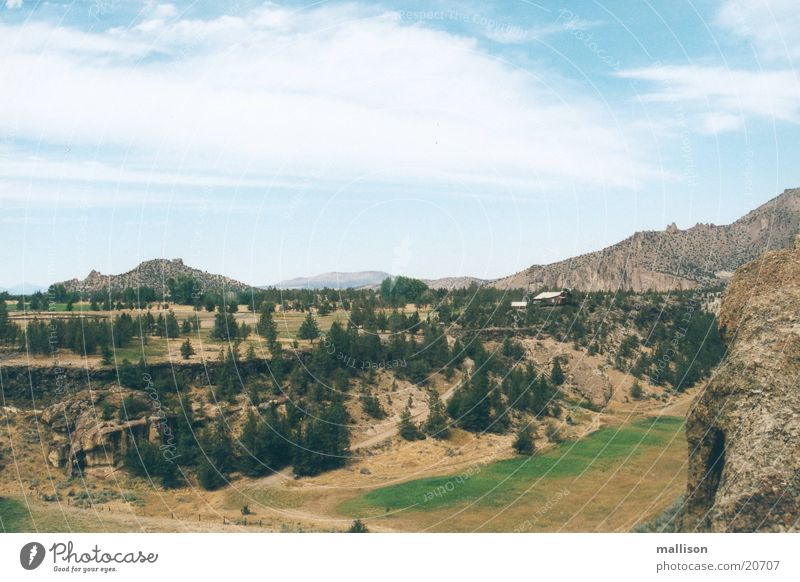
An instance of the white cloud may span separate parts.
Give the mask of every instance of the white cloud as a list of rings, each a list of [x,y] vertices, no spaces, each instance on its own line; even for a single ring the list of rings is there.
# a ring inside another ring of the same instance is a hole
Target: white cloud
[[[647,81],[657,87],[643,98],[649,102],[680,103],[693,107],[691,111],[700,118],[703,126],[711,130],[733,129],[739,127],[742,116],[752,116],[779,121],[797,123],[800,119],[800,82],[793,71],[761,71],[731,70],[720,67],[696,66],[659,66],[620,72],[621,77]]]
[[[544,25],[539,27],[525,28],[515,25],[494,25],[486,28],[485,34],[489,39],[502,44],[515,44],[526,43],[538,40],[543,40],[551,36],[559,34],[588,30],[600,24],[573,17],[566,19],[560,19],[552,24]]]
[[[481,51],[474,40],[415,25],[404,25],[396,14],[351,6],[293,12],[269,5],[246,14],[203,20],[181,19],[173,8],[155,8],[138,27],[91,33],[39,23],[25,26],[0,25],[0,85],[11,88],[0,93],[0,131],[45,143],[71,143],[93,148],[99,160],[110,147],[124,150],[157,173],[214,173],[247,180],[253,175],[348,180],[370,176],[377,180],[465,183],[482,187],[569,188],[574,184],[633,187],[652,173],[631,137],[629,127],[615,120],[600,104],[580,95],[549,73],[521,71]]]
[[[19,8],[22,6],[23,0],[5,0],[5,5],[7,9],[14,9]]]
[[[693,64],[687,65],[661,65],[619,72],[620,77],[649,82],[651,91],[643,95],[643,101],[679,104],[693,120],[696,130],[702,133],[717,133],[741,129],[749,119],[798,124],[800,120],[800,78],[791,60],[800,56],[800,40],[796,32],[800,26],[800,11],[795,0],[728,0],[719,7],[714,24],[733,40],[746,40],[752,43],[759,61],[766,60],[763,68],[748,69],[742,68]]]
[[[772,60],[791,60],[800,58],[800,39],[797,32],[800,28],[800,10],[796,0],[727,0],[720,9],[715,20],[716,24],[739,37],[750,41],[758,52],[760,57]]]

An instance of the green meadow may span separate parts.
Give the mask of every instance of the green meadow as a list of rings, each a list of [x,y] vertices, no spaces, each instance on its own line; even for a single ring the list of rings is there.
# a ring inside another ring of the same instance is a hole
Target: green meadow
[[[606,471],[613,465],[631,456],[637,456],[650,449],[663,447],[683,428],[684,420],[677,417],[642,418],[626,425],[603,428],[581,440],[562,443],[542,454],[500,461],[476,467],[454,475],[416,480],[376,489],[340,505],[338,509],[343,514],[362,517],[384,512],[395,512],[403,510],[422,512],[468,504],[486,507],[504,507],[537,484],[545,486],[551,481],[580,476],[593,471]]]

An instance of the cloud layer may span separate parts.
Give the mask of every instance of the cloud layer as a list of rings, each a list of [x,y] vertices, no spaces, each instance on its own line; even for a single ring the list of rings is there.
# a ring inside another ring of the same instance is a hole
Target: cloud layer
[[[91,153],[82,162],[104,164],[103,177],[129,180],[134,164],[138,175],[170,173],[176,181],[195,180],[197,174],[218,174],[250,180],[286,178],[346,181],[366,177],[376,181],[463,184],[476,189],[539,189],[581,185],[633,187],[651,173],[629,130],[599,100],[587,98],[550,71],[521,70],[483,51],[475,40],[401,21],[399,14],[351,5],[295,12],[268,5],[244,14],[202,19],[183,18],[172,5],[160,5],[131,26],[93,33],[44,23],[0,26],[0,84],[12,89],[0,92],[0,130],[19,139],[49,147],[57,144],[76,145]],[[54,160],[42,160],[37,166],[42,178]]]

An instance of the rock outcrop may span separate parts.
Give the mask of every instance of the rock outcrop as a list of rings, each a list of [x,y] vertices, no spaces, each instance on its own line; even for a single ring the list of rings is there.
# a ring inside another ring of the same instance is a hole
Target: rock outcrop
[[[724,283],[728,274],[743,264],[756,258],[766,251],[791,247],[796,232],[800,232],[800,189],[792,189],[771,200],[729,225],[698,224],[682,231],[673,223],[664,230],[640,232],[608,248],[547,265],[535,265],[521,272],[495,281],[492,285],[505,289],[571,288],[588,291],[608,290],[663,291],[709,286]]]
[[[687,420],[687,437],[689,449],[689,468],[687,501],[679,522],[681,531],[741,532],[798,530],[800,515],[800,240],[799,236],[791,249],[769,253],[742,267],[736,272],[724,297],[719,316],[720,327],[728,347],[727,357],[699,396]]]
[[[41,414],[41,421],[48,430],[48,459],[54,467],[64,469],[68,474],[82,468],[117,466],[123,458],[133,439],[143,439],[160,444],[170,432],[171,413],[156,407],[142,392],[124,389],[109,391],[84,390],[46,408]],[[131,405],[139,403],[135,410],[122,408],[123,398]],[[121,411],[125,412],[125,418],[121,418]]]
[[[192,277],[197,283],[197,293],[202,293],[206,291],[231,291],[236,292],[251,289],[249,285],[222,275],[214,274],[190,267],[184,264],[182,259],[153,259],[142,263],[132,270],[118,275],[104,275],[94,269],[84,280],[73,279],[59,283],[65,287],[68,292],[91,293],[112,290],[136,289],[142,287],[152,288],[160,292],[168,290],[168,281],[183,276]]]

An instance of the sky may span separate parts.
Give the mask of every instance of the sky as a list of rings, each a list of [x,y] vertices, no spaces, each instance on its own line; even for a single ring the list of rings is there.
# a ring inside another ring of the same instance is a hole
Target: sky
[[[258,285],[330,271],[380,270],[425,278],[466,275],[492,278],[608,246],[639,230],[729,223],[788,188],[800,186],[800,80],[795,64],[800,58],[800,10],[794,0],[504,2],[152,2],[109,0],[78,2],[0,0],[0,287],[83,278],[93,269],[116,275],[152,258],[182,258],[186,264]]]

